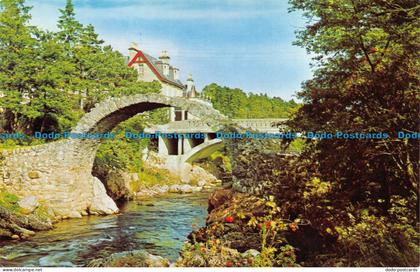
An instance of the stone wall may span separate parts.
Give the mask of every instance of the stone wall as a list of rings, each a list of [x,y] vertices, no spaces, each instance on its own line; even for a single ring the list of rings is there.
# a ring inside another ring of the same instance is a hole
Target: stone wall
[[[9,192],[17,195],[21,197],[34,196],[44,201],[53,208],[56,218],[79,217],[82,215],[93,214],[109,214],[117,212],[118,210],[114,202],[106,194],[104,187],[100,181],[91,175],[91,166],[93,162],[92,150],[86,150],[87,143],[81,144],[82,141],[72,140],[65,140],[37,146],[17,149],[2,152],[3,159],[1,163],[0,172],[0,187],[6,188]]]

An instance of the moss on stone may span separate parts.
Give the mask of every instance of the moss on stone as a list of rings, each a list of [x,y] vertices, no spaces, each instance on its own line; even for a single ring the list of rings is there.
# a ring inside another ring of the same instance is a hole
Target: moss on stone
[[[39,219],[43,221],[47,221],[50,220],[52,216],[51,215],[49,208],[45,205],[43,204],[39,204],[41,205],[37,207],[34,212],[34,215],[39,218]]]
[[[1,206],[6,209],[13,213],[18,214],[22,213],[21,212],[21,209],[18,204],[19,199],[20,201],[19,197],[6,191],[2,190],[1,192],[0,190],[0,206]]]

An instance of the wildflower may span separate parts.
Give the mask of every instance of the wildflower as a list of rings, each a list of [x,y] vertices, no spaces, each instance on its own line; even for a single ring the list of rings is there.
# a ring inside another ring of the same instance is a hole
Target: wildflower
[[[232,216],[228,216],[225,218],[225,222],[228,223],[233,223],[234,221],[234,217]]]
[[[296,223],[293,223],[289,224],[289,227],[292,232],[296,232],[298,229],[298,225]]]
[[[231,261],[227,261],[226,263],[226,267],[233,267],[233,262]]]

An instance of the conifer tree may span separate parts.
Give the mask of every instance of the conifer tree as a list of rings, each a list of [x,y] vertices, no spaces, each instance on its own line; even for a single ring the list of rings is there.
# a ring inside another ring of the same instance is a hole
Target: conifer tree
[[[59,32],[56,34],[60,43],[64,44],[66,52],[67,60],[74,65],[73,76],[69,83],[68,87],[79,95],[80,106],[83,110],[88,111],[98,102],[110,96],[132,93],[134,89],[140,90],[137,86],[135,72],[126,65],[124,57],[109,46],[104,46],[104,41],[100,39],[93,26],[89,24],[86,27],[77,20],[72,1],[68,0],[64,9],[60,9],[61,15],[58,22]]]
[[[72,0],[67,0],[66,3],[65,8],[59,10],[61,14],[58,21],[58,26],[57,24],[59,30],[57,34],[58,37],[61,42],[65,43],[72,48],[79,44],[80,44],[83,28],[82,24],[78,21],[77,21]]]
[[[23,0],[0,0],[0,91],[4,96],[0,101],[0,105],[3,109],[6,120],[5,130],[11,131],[23,129],[28,118],[32,118],[35,114],[28,105],[28,99],[33,89],[33,77],[36,73],[36,61],[34,58],[36,55],[35,49],[37,41],[32,36],[33,28],[27,25],[30,18],[29,12],[30,8],[25,5]]]

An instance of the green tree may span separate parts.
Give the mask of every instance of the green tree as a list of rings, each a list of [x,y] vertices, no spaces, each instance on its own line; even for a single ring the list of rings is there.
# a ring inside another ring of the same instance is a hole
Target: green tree
[[[6,124],[5,129],[10,131],[17,130],[24,128],[25,118],[31,118],[32,114],[30,107],[26,104],[27,98],[33,87],[32,77],[36,72],[36,64],[33,58],[36,54],[35,49],[37,41],[32,36],[33,28],[27,25],[30,18],[29,12],[30,8],[25,5],[23,0],[19,1],[15,0],[0,0],[0,90],[4,96],[0,101],[0,106],[5,110]]]
[[[28,24],[30,7],[25,6],[24,1],[5,0],[0,2],[0,44],[2,49],[0,59],[0,84],[4,97],[0,103],[5,110],[6,122],[6,130],[12,131],[23,130],[30,132],[37,130],[44,131],[59,130],[70,127],[74,123],[78,116],[77,112],[73,112],[71,103],[74,97],[65,90],[65,81],[68,76],[68,71],[71,66],[62,59],[63,49],[56,41],[52,33],[46,33]]]
[[[135,71],[127,67],[124,57],[118,52],[113,50],[110,46],[104,46],[104,41],[100,39],[93,26],[89,25],[85,26],[77,20],[72,1],[68,0],[64,9],[60,9],[61,15],[58,22],[58,27],[57,38],[65,47],[67,61],[73,64],[72,78],[68,83],[68,88],[79,95],[80,106],[83,110],[88,111],[98,102],[107,97],[112,96],[126,94],[131,94],[142,91],[140,87],[146,87],[137,84]]]
[[[58,43],[53,33],[37,32],[39,43],[37,50],[37,57],[36,59],[39,72],[31,79],[34,81],[34,87],[31,93],[29,105],[33,113],[35,118],[32,122],[32,126],[34,130],[43,132],[58,131],[63,131],[71,128],[77,121],[83,112],[73,107],[77,102],[77,96],[67,88],[67,82],[71,79],[70,76],[74,66],[63,58],[63,46]]]
[[[281,118],[288,117],[288,111],[290,107],[296,107],[296,104],[293,100],[293,103],[289,105],[289,103],[277,97],[271,98],[264,94],[255,94],[251,93],[247,94],[239,88],[232,89],[227,87],[221,87],[214,83],[204,87],[203,91],[204,95],[210,97],[214,107],[215,108],[227,116],[233,118]]]
[[[59,40],[66,44],[71,48],[75,47],[81,43],[83,34],[83,25],[76,19],[76,15],[74,10],[74,6],[71,0],[67,0],[66,3],[65,8],[59,10],[61,14],[58,21],[58,27],[59,31],[57,33]]]

